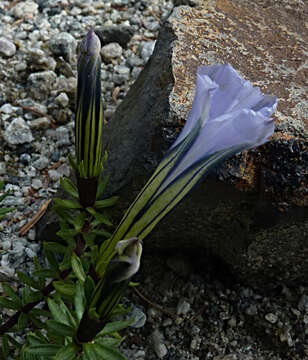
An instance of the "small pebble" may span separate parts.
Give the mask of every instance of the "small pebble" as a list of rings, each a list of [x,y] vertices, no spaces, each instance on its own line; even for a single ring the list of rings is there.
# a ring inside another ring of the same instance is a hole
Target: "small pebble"
[[[0,55],[4,55],[6,57],[11,57],[15,55],[16,51],[16,47],[14,43],[8,39],[7,39],[4,37],[0,37]]]
[[[123,51],[122,47],[117,43],[111,43],[102,47],[101,52],[103,58],[106,62],[110,62],[112,60],[117,58],[121,56]]]
[[[151,337],[153,345],[154,350],[158,358],[161,359],[166,355],[168,351],[166,346],[163,341],[163,335],[157,330],[156,330],[152,333]]]

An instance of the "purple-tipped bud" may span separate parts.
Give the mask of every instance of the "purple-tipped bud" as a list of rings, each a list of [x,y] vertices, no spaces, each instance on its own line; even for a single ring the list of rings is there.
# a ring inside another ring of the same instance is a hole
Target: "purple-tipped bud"
[[[77,167],[77,176],[80,199],[81,204],[85,207],[92,206],[95,202],[97,186],[97,179],[101,173],[103,166],[102,141],[103,123],[103,106],[101,96],[101,59],[100,54],[101,46],[100,41],[92,27],[87,35],[82,41],[79,46],[77,96],[76,103],[75,140]]]
[[[80,52],[79,59],[83,56],[88,56],[92,59],[98,58],[100,56],[101,44],[98,36],[95,34],[93,26],[87,34],[80,44],[79,49]]]

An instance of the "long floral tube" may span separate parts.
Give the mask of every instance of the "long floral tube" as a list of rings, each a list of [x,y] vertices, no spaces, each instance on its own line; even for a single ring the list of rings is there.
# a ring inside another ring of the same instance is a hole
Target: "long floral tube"
[[[158,166],[154,173],[125,214],[109,242],[109,247],[111,252],[118,241],[127,238],[137,237],[141,240],[145,238],[158,222],[182,200],[192,189],[199,182],[208,174],[210,170],[220,162],[243,150],[258,146],[268,141],[274,130],[274,122],[271,116],[277,105],[276,97],[262,94],[261,90],[242,78],[228,63],[224,65],[202,66],[197,70],[197,88],[191,111],[184,127],[176,140]],[[98,263],[97,269],[104,272],[104,264]]]

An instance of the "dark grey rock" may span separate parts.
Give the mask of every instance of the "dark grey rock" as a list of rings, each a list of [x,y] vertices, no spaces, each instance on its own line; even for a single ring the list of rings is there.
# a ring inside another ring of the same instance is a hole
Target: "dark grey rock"
[[[185,5],[194,7],[195,6],[200,6],[202,2],[202,0],[173,0],[174,6],[178,6]]]
[[[126,25],[120,25],[116,26],[103,26],[105,27],[95,29],[96,34],[98,35],[101,41],[102,46],[103,46],[110,43],[117,43],[121,45],[121,47],[126,48],[128,43],[130,40],[133,34],[133,32],[132,28]]]

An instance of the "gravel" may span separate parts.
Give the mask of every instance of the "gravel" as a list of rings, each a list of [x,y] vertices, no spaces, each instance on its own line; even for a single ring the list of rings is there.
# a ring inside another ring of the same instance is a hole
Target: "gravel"
[[[74,152],[74,113],[77,59],[76,50],[78,44],[92,25],[98,29],[102,44],[102,85],[105,119],[109,120],[153,52],[160,25],[173,8],[172,0],[112,0],[108,1],[88,0],[32,0],[14,2],[2,0],[0,6],[0,120],[2,139],[0,146],[0,180],[6,180],[6,189],[12,192],[3,202],[6,206],[14,206],[16,210],[0,221],[0,275],[14,277],[17,270],[28,272],[33,271],[33,257],[40,254],[41,248],[35,239],[35,227],[22,236],[20,230],[58,190],[61,176],[70,176],[67,155]],[[181,360],[211,359],[215,360],[290,359],[308,359],[308,347],[304,339],[308,326],[308,302],[307,287],[293,289],[279,288],[275,294],[261,294],[240,284],[229,285],[224,279],[218,279],[216,272],[203,266],[202,271],[197,271],[189,258],[179,255],[160,259],[145,256],[143,269],[138,276],[141,282],[140,291],[146,295],[152,303],[145,302],[132,290],[128,296],[134,304],[135,327],[129,330],[122,348],[129,360],[152,360],[156,359]],[[185,1],[190,5],[197,5],[198,1]],[[164,312],[157,308],[156,303],[162,305]]]

